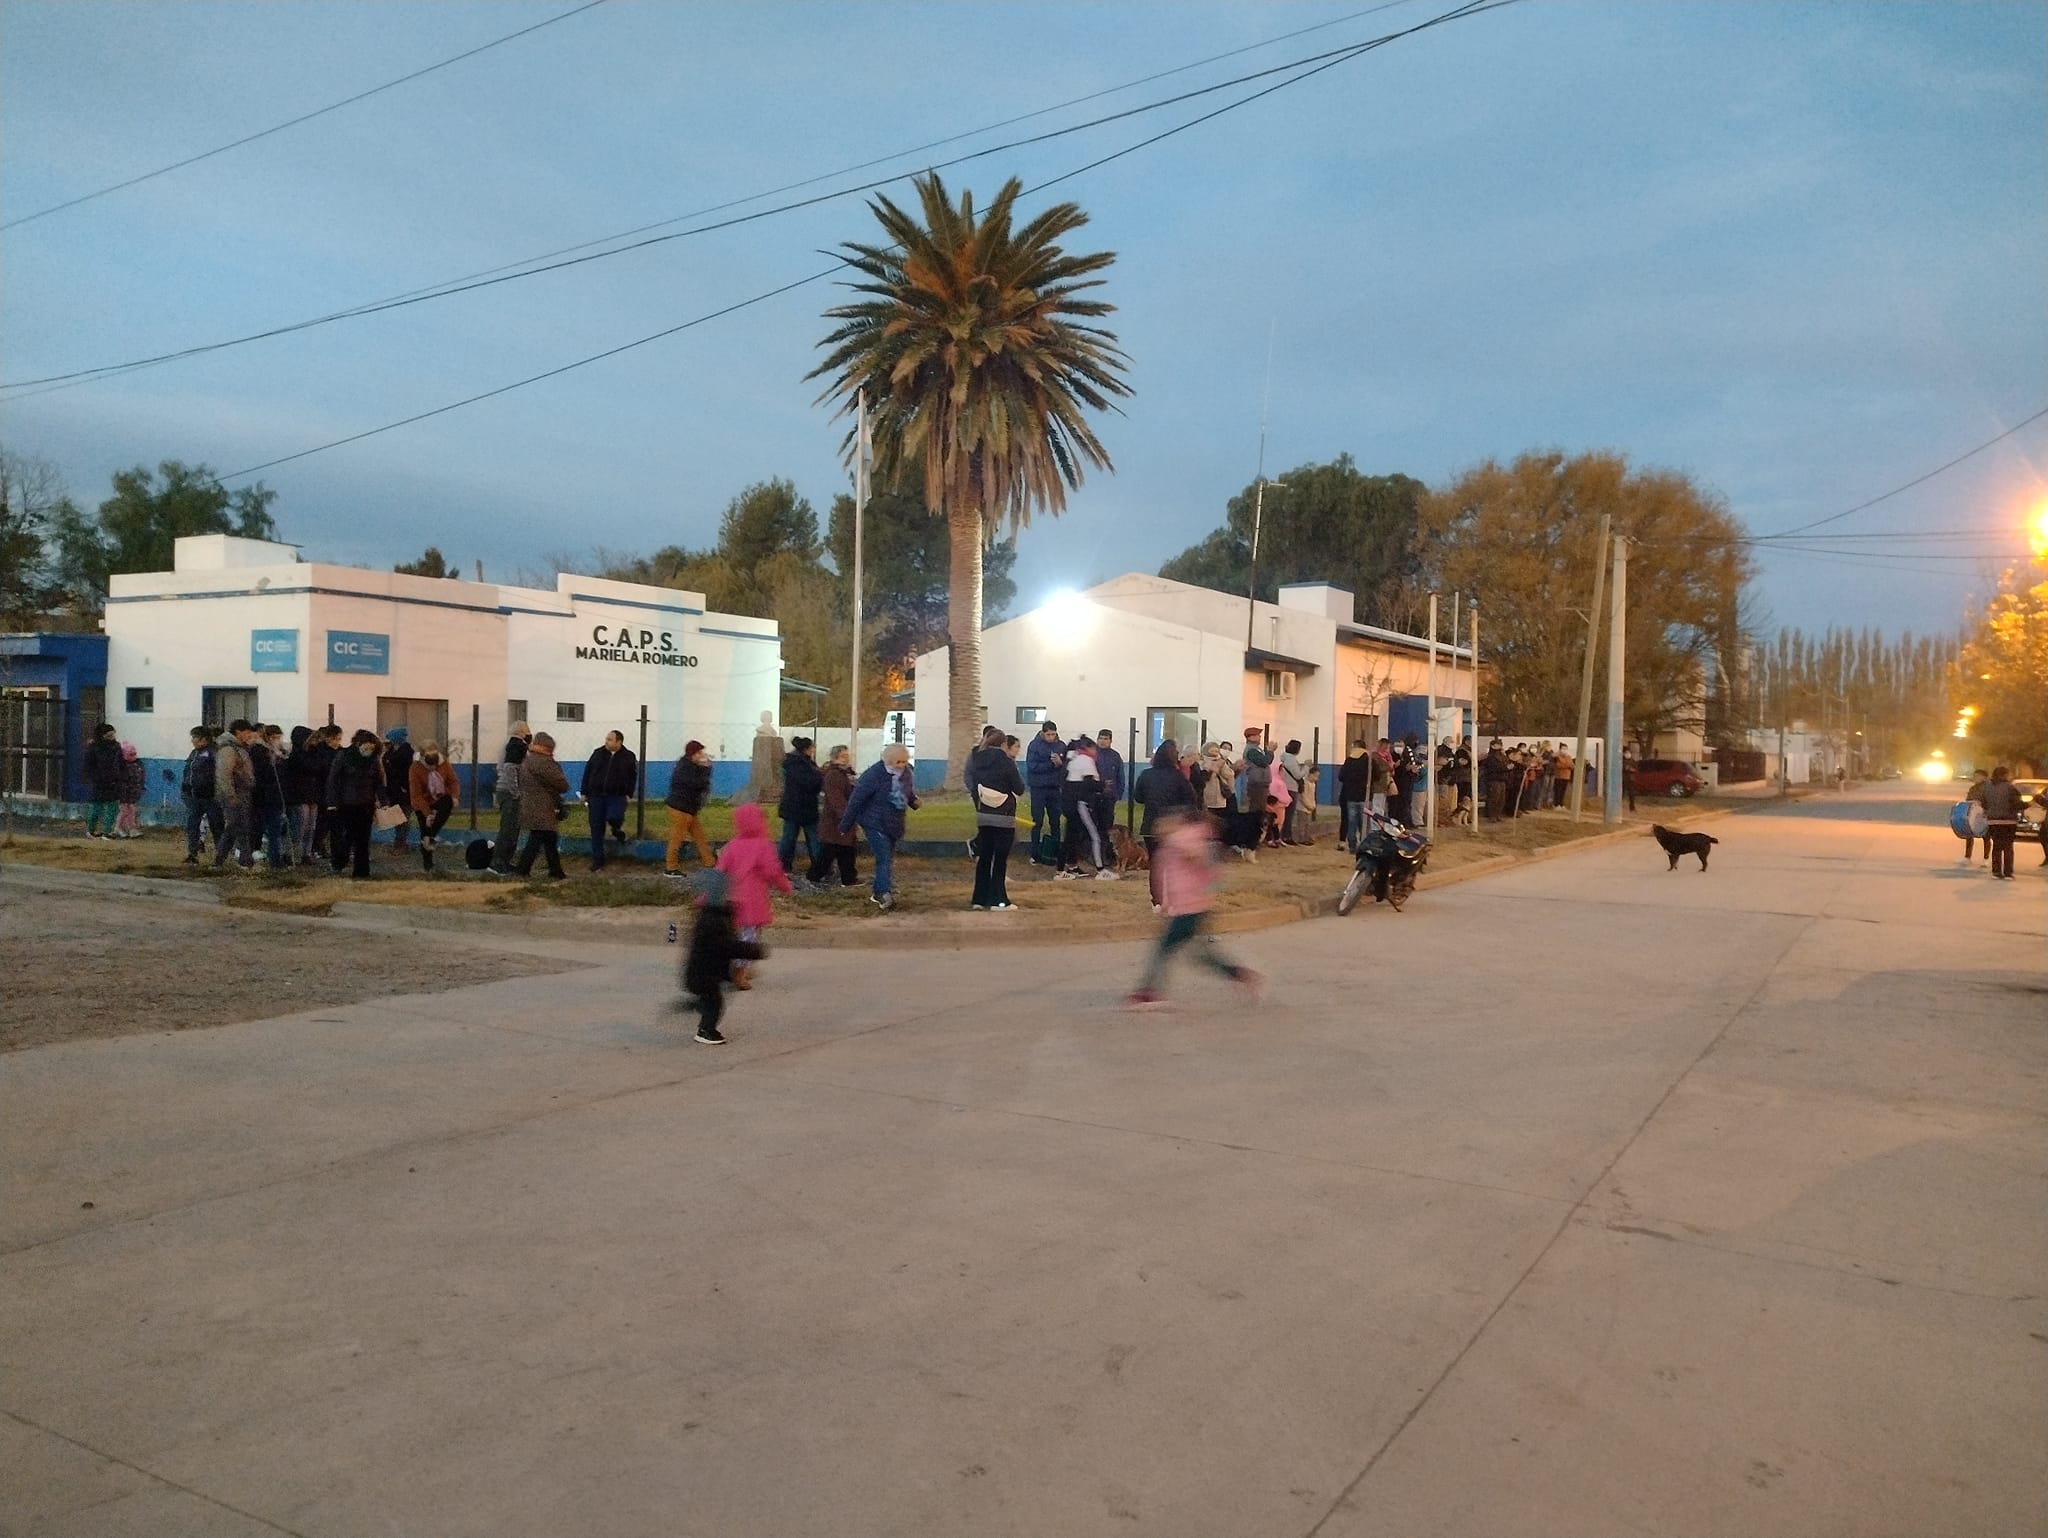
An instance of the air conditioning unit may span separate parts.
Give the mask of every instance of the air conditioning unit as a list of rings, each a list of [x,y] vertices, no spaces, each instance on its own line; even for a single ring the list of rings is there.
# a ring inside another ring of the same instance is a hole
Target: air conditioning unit
[[[1290,671],[1275,669],[1266,669],[1264,676],[1264,698],[1271,701],[1292,700],[1295,696],[1296,675]]]

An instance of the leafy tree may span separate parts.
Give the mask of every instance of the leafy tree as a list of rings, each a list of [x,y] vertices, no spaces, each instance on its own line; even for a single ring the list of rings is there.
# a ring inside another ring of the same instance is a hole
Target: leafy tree
[[[868,401],[877,485],[901,490],[911,463],[923,465],[923,503],[945,519],[949,534],[950,760],[957,766],[980,724],[984,552],[994,532],[1015,532],[1038,510],[1057,514],[1088,464],[1107,471],[1112,463],[1084,414],[1131,392],[1121,376],[1126,361],[1111,332],[1094,323],[1114,306],[1087,295],[1114,260],[1114,253],[1069,254],[1058,242],[1088,222],[1077,204],[1057,203],[1016,229],[1012,217],[1022,184],[1010,178],[979,217],[970,191],[955,203],[935,172],[917,179],[917,215],[879,196],[870,204],[887,240],[881,245],[847,242],[842,248],[862,299],[826,312],[839,325],[822,341],[828,356],[808,377],[832,376],[826,395],[850,413],[860,391]]]
[[[1599,516],[1609,514],[1614,532],[1630,540],[1624,721],[1640,743],[1672,727],[1706,728],[1700,705],[1714,660],[1739,647],[1742,595],[1753,573],[1740,528],[1719,501],[1674,471],[1634,471],[1619,454],[1599,452],[1568,458],[1558,453],[1526,453],[1507,466],[1488,460],[1421,500],[1420,523],[1424,581],[1478,598],[1482,613],[1482,659],[1497,671],[1487,715],[1503,731],[1552,729],[1575,720],[1586,637],[1582,609],[1591,599]],[[1605,640],[1596,655],[1596,699],[1605,691]]]
[[[778,555],[793,554],[805,561],[816,561],[820,548],[816,515],[807,499],[800,496],[791,481],[778,479],[750,485],[730,502],[721,519],[718,554],[744,572]]]
[[[176,538],[217,533],[260,539],[274,539],[277,530],[268,509],[277,494],[259,484],[230,493],[206,465],[189,466],[171,459],[160,464],[155,474],[141,465],[113,476],[114,495],[101,503],[92,519],[70,507],[53,520],[52,532],[58,576],[75,603],[96,609],[104,602],[112,573],[171,570]]]
[[[1324,580],[1349,589],[1356,596],[1361,621],[1407,630],[1417,622],[1427,591],[1419,586],[1418,511],[1426,486],[1404,475],[1370,476],[1360,473],[1348,453],[1327,464],[1297,466],[1266,486],[1258,549],[1258,598],[1273,602],[1282,583]],[[1257,485],[1254,481],[1228,501],[1225,525],[1160,567],[1160,576],[1226,592],[1243,593],[1248,585]]]
[[[862,523],[863,612],[879,666],[901,674],[920,653],[947,644],[950,570],[949,530],[912,491],[883,491],[870,496]],[[1011,574],[1016,557],[1015,538],[991,543],[984,552],[982,589],[984,621],[1000,620],[1017,593]],[[850,579],[853,563],[853,497],[842,494],[833,501],[825,546],[840,577]]]
[[[2038,770],[2048,759],[2048,548],[2038,547],[2034,558],[2005,569],[1994,595],[1974,617],[1952,678],[1952,705],[1958,712],[1966,708],[1976,712],[1969,719],[1970,740],[1994,761],[2022,762]]]
[[[54,521],[77,512],[63,489],[61,475],[48,461],[0,449],[0,629],[26,629],[42,624],[61,596],[54,586],[48,562],[47,540]]]
[[[461,575],[458,563],[450,564],[437,547],[428,546],[420,557],[413,561],[396,563],[393,568],[394,572],[431,578],[460,580]]]

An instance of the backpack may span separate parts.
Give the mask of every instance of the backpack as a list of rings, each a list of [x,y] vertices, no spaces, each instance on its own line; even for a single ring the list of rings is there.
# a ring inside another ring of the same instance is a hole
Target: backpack
[[[465,863],[467,868],[473,871],[482,870],[490,864],[494,846],[490,840],[482,838],[468,840],[465,850]]]
[[[1040,834],[1037,849],[1037,857],[1041,863],[1052,864],[1060,864],[1062,853],[1060,840],[1048,831]]]
[[[214,799],[217,791],[216,768],[216,753],[212,747],[195,750],[188,762],[186,774],[186,793],[195,800],[204,801]]]

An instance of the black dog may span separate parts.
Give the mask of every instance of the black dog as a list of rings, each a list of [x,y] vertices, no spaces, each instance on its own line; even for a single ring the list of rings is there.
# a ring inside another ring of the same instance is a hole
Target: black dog
[[[1660,825],[1653,825],[1652,834],[1669,857],[1669,870],[1675,870],[1679,858],[1688,853],[1698,855],[1701,871],[1707,870],[1709,850],[1719,840],[1702,833],[1675,832]]]

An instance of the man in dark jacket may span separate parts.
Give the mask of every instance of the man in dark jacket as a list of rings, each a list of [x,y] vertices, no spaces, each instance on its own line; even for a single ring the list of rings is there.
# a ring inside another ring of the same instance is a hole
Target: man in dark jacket
[[[625,842],[624,821],[627,806],[638,787],[638,759],[626,746],[621,732],[609,731],[602,745],[592,753],[584,768],[580,788],[588,809],[593,872],[604,868],[607,828],[618,842]]]
[[[1060,845],[1062,828],[1062,802],[1066,759],[1057,724],[1047,720],[1029,744],[1025,757],[1024,779],[1028,789],[1031,808],[1032,863],[1037,864],[1058,864],[1057,860],[1048,861],[1042,858],[1039,847],[1041,827],[1049,828],[1055,846]]]
[[[286,797],[283,780],[284,754],[281,729],[275,725],[261,725],[252,735],[248,748],[254,780],[252,795],[252,829],[263,850],[267,865],[273,869],[288,867],[292,862],[284,847]]]
[[[84,769],[89,795],[86,835],[90,838],[112,837],[118,816],[123,774],[122,758],[116,730],[111,724],[99,723],[84,756]]]
[[[415,752],[409,741],[408,729],[403,726],[394,726],[387,732],[383,766],[382,804],[409,808],[411,773]],[[407,849],[410,821],[397,824],[392,834],[394,848],[401,851]]]
[[[218,794],[218,771],[215,728],[202,724],[190,733],[192,746],[182,770],[180,788],[186,814],[185,822],[188,848],[185,864],[198,864],[202,826],[210,829],[216,845],[220,842],[224,829],[224,818]]]
[[[337,876],[351,859],[353,879],[369,879],[369,851],[375,811],[385,787],[376,734],[362,728],[355,732],[348,747],[336,755],[329,770],[325,801],[335,820],[330,867]]]
[[[1373,775],[1373,761],[1365,743],[1359,742],[1352,745],[1345,761],[1340,767],[1337,775],[1340,806],[1340,836],[1347,849],[1355,849],[1355,842],[1366,825],[1365,813]]]
[[[919,807],[913,784],[908,749],[893,743],[883,748],[880,759],[859,776],[840,823],[840,832],[847,833],[858,827],[866,836],[874,862],[871,902],[884,911],[894,908],[892,869],[894,848],[907,829],[907,811]]]
[[[823,788],[823,775],[815,760],[815,740],[797,735],[791,739],[791,750],[783,760],[783,787],[778,806],[782,827],[778,851],[782,868],[794,876],[797,841],[800,834],[807,858],[815,865],[819,849],[817,834],[820,798]]]
[[[1114,731],[1104,728],[1097,733],[1096,764],[1102,783],[1100,820],[1105,830],[1115,824],[1117,804],[1124,799],[1126,782],[1126,764],[1114,745]]]

